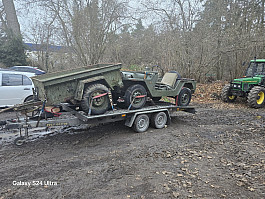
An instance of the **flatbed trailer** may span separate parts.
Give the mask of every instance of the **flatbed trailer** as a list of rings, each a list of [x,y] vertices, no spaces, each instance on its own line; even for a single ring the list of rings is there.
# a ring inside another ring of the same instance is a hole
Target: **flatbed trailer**
[[[70,104],[64,103],[60,104],[62,111],[55,117],[50,118],[40,119],[40,117],[29,117],[21,118],[14,120],[0,121],[0,125],[1,125],[3,129],[19,129],[20,136],[14,140],[14,143],[19,146],[24,144],[28,140],[29,136],[29,129],[32,129],[40,127],[44,127],[48,128],[52,127],[61,126],[65,127],[76,126],[84,124],[89,125],[94,125],[114,122],[119,121],[125,121],[125,125],[129,127],[133,127],[134,130],[139,133],[144,132],[148,129],[150,125],[158,129],[164,128],[166,125],[170,124],[171,116],[178,111],[182,111],[195,114],[195,107],[191,106],[178,106],[170,103],[164,102],[160,102],[155,105],[151,105],[140,109],[134,110],[123,109],[113,110],[109,111],[104,114],[100,115],[88,115],[84,112],[75,110]]]

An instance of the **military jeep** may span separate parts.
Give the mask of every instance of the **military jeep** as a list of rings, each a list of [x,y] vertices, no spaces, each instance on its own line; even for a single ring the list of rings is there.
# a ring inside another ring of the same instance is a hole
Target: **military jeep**
[[[182,106],[186,106],[190,103],[192,95],[195,91],[196,87],[196,82],[192,79],[183,78],[175,71],[171,71],[166,73],[162,72],[163,76],[159,78],[159,72],[154,70],[154,67],[152,70],[148,70],[140,72],[126,71],[122,71],[122,77],[124,86],[121,93],[123,97],[126,108],[131,105],[135,109],[140,108],[144,106],[148,97],[155,102],[160,100],[164,96],[174,98],[177,105]],[[137,96],[141,96],[138,99]],[[160,70],[162,70],[159,66]]]

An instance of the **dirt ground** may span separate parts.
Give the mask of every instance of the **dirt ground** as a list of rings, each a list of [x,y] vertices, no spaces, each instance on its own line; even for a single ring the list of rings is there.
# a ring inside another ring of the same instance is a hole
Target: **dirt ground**
[[[194,104],[197,111],[196,115],[179,112],[170,125],[161,130],[150,128],[146,133],[135,133],[121,122],[99,126],[88,129],[68,129],[60,133],[48,134],[32,141],[21,147],[16,146],[4,137],[4,133],[0,134],[0,199],[7,198],[113,198],[132,198],[146,199],[177,198],[265,198],[265,109],[250,109],[243,103],[239,101],[234,105],[227,105],[217,100],[205,103],[198,103],[195,98]]]

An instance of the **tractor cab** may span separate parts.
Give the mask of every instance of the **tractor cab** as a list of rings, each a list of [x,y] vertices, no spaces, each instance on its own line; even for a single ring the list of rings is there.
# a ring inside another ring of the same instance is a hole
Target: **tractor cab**
[[[251,60],[251,61],[246,71],[246,72],[245,76],[248,77],[260,76],[263,77],[265,76],[265,59],[260,59],[262,60]]]

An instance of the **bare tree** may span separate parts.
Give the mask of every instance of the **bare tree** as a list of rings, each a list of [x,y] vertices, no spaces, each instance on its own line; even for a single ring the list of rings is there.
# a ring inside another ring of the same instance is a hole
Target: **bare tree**
[[[20,27],[16,13],[16,12],[13,0],[2,0],[2,2],[4,7],[5,15],[6,13],[7,26],[12,32],[15,36],[21,36]]]

